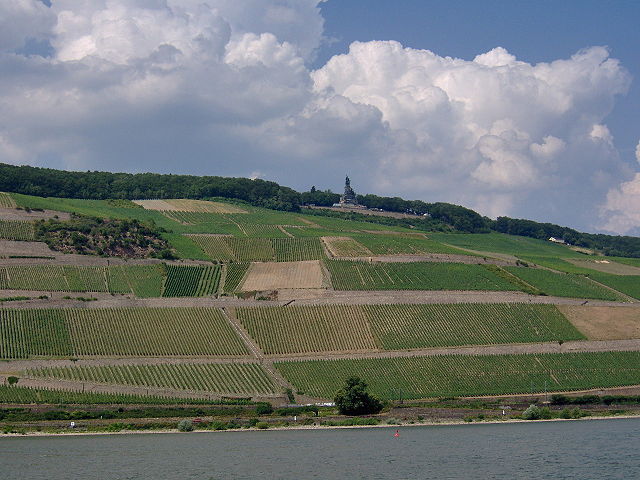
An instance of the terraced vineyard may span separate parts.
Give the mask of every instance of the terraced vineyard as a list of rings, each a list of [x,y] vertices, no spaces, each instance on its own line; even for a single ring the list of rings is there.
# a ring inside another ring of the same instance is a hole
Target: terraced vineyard
[[[468,345],[478,345],[576,340],[585,340],[584,336],[552,305],[506,304],[438,304],[432,305],[350,305],[267,307],[239,308],[236,313],[242,323],[266,354],[276,355],[343,351],[390,350]]]
[[[24,358],[39,356],[67,357],[73,354],[70,336],[65,320],[64,312],[60,310],[22,310],[0,309],[0,359]]]
[[[622,300],[621,296],[592,282],[589,278],[577,275],[557,273],[542,269],[535,268],[513,267],[505,267],[506,270],[548,295],[563,297],[600,299],[613,301]]]
[[[20,241],[31,241],[35,240],[35,231],[33,223],[24,221],[4,220],[0,220],[0,239],[4,239]]]
[[[214,294],[218,291],[221,272],[221,267],[217,266],[187,266],[167,265],[167,277],[163,293],[163,297],[194,297],[209,296]]]
[[[360,351],[376,349],[376,344],[366,317],[360,306],[333,305],[318,307],[309,306],[289,307],[269,307],[237,308],[237,316],[250,334],[258,343],[266,354],[285,354],[346,351]]]
[[[322,258],[323,254],[319,239],[311,238],[238,238],[226,236],[200,235],[192,235],[189,237],[200,246],[210,259],[220,261],[250,262],[255,261],[292,261],[315,260]]]
[[[16,204],[10,194],[2,192],[0,192],[0,208],[15,208]]]
[[[337,257],[354,257],[371,256],[372,252],[366,247],[357,241],[350,237],[345,237],[340,236],[336,237],[323,237],[323,240],[332,254]]]
[[[237,291],[249,267],[250,263],[231,263],[226,265],[226,275],[224,285],[224,293],[233,293]]]
[[[165,269],[164,265],[131,265],[129,266],[112,266],[108,268],[108,284],[110,293],[126,293],[133,292],[134,295],[140,298],[158,297],[161,296],[163,283],[165,275]]]
[[[214,403],[206,400],[194,398],[169,397],[150,395],[138,395],[111,393],[103,393],[60,390],[15,386],[0,385],[0,403],[11,404],[39,404],[62,405],[74,405],[78,404],[87,405],[105,404],[138,405],[171,405],[180,404],[184,405]]]
[[[324,255],[319,239],[307,238],[288,238],[286,239],[273,239],[271,242],[275,252],[274,260],[286,262],[314,260],[322,259]]]
[[[366,247],[375,255],[413,254],[416,255],[433,253],[446,254],[469,255],[469,253],[459,249],[451,247],[429,239],[422,235],[395,235],[353,234],[352,237]]]
[[[563,391],[623,386],[640,384],[640,352],[599,352],[590,353],[499,355],[472,356],[458,355],[423,357],[344,360],[292,361],[275,363],[278,370],[301,392],[319,398],[332,398],[348,376],[357,375],[368,383],[372,393],[386,399],[411,399],[435,397],[515,394],[545,391]]]
[[[41,367],[27,370],[26,375],[30,377],[61,379],[82,382],[139,386],[233,395],[274,394],[278,388],[261,366],[254,363],[235,363],[231,364],[201,363],[197,364],[181,363],[179,364],[127,365],[61,367]]]
[[[293,236],[297,238],[317,238],[325,236],[332,236],[337,237],[344,236],[346,233],[343,231],[334,231],[322,228],[318,228],[310,226],[287,226],[283,228]]]
[[[121,265],[105,267],[101,266],[40,265],[18,265],[14,266],[0,267],[0,286],[9,289],[43,291],[133,293],[139,297],[158,297],[161,293],[164,276],[164,265]]]
[[[401,263],[374,263],[354,261],[336,260],[327,260],[326,264],[331,276],[331,280],[335,289],[340,290],[481,290],[500,291],[517,290],[518,286],[496,275],[479,265],[427,262]]]
[[[26,358],[36,356],[153,356],[196,355],[235,356],[248,354],[247,349],[218,309],[189,307],[185,308],[122,308],[88,309],[0,309],[0,358]]]
[[[64,310],[75,354],[81,356],[106,355],[154,356],[181,355],[221,355],[226,356],[245,355],[249,352],[217,308],[209,308],[188,307],[184,308],[125,308],[80,310],[74,309]]]
[[[239,224],[240,228],[246,237],[253,238],[290,238],[287,234],[276,225],[250,224]]]
[[[466,345],[477,345],[578,340],[585,340],[584,336],[552,305],[508,304],[451,304],[449,305],[371,305],[362,307],[371,325],[377,342],[386,350]]]
[[[70,272],[70,269],[59,265],[26,265],[22,266],[10,266],[0,268],[6,272],[7,284],[7,288],[21,290],[61,291],[71,291],[71,287],[65,275]],[[105,284],[102,291],[106,291],[106,286]]]

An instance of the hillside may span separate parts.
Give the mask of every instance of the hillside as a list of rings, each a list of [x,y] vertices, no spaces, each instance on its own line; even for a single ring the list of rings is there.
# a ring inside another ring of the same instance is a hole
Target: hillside
[[[244,202],[210,201],[183,199],[87,200],[0,193],[0,380],[17,377],[19,386],[0,394],[7,404],[56,394],[72,396],[79,391],[103,397],[76,397],[90,403],[124,398],[163,403],[181,402],[268,401],[274,404],[329,402],[347,376],[355,374],[367,380],[373,392],[387,401],[579,391],[633,392],[640,384],[640,259],[584,255],[564,245],[527,237],[496,233],[419,232],[410,228],[306,213],[270,210]],[[178,258],[156,258],[155,251],[59,247],[73,232],[87,236],[84,246],[98,240],[147,242],[150,236]],[[54,241],[42,242],[45,229],[55,231]]]
[[[256,179],[182,175],[165,175],[150,173],[134,174],[103,172],[71,172],[37,167],[8,165],[0,163],[0,191],[45,197],[61,197],[65,198],[107,200],[114,206],[127,206],[122,200],[151,199],[173,199],[182,198],[211,200],[217,197],[247,202],[251,205],[279,210],[297,212],[305,205],[329,206],[338,201],[339,195],[328,190],[322,191],[312,187],[309,192],[299,192],[275,183]],[[386,216],[364,215],[358,212],[338,212],[315,209],[307,213],[427,231],[454,231],[470,233],[486,233],[493,231],[546,240],[550,237],[562,239],[574,246],[594,250],[604,255],[640,258],[640,238],[634,237],[584,233],[567,227],[523,219],[500,217],[494,221],[466,207],[441,202],[429,203],[422,201],[366,194],[358,197],[360,203],[370,209],[365,213],[375,213],[379,210],[409,214],[395,218]]]

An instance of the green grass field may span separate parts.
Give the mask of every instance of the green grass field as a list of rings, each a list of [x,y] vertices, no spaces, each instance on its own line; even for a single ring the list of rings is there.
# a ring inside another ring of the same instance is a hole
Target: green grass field
[[[329,231],[336,232],[388,231],[395,231],[407,233],[411,233],[411,230],[401,227],[393,227],[385,225],[356,220],[347,220],[328,216],[308,215],[303,214],[298,216]]]
[[[142,308],[75,309],[0,309],[0,358],[8,359],[40,356],[51,357],[88,356],[169,356],[198,355],[229,356],[248,355],[247,349],[218,309],[193,307],[181,308]]]
[[[568,261],[558,257],[542,256],[520,256],[521,259],[528,263],[545,267],[562,272],[583,275],[589,275],[595,271],[595,270],[578,266]]]
[[[640,276],[632,275],[623,276],[619,275],[615,275],[599,272],[590,273],[590,278],[596,281],[636,299],[640,300]]]
[[[563,257],[577,257],[582,259],[583,255],[573,251],[566,246],[555,244],[551,242],[527,237],[517,236],[498,233],[478,234],[434,233],[429,233],[429,238],[435,241],[444,243],[458,247],[469,249],[482,252],[491,252],[507,254],[518,256],[525,256],[529,255]]]
[[[331,276],[333,287],[337,290],[479,290],[500,291],[519,290],[516,285],[496,275],[480,265],[473,265],[454,263],[421,262],[409,263],[374,263],[339,260],[327,260],[326,264]]]
[[[165,240],[173,247],[180,258],[199,260],[208,260],[208,257],[202,250],[189,236],[173,233],[164,233],[160,236]]]
[[[617,301],[618,300],[623,300],[621,296],[596,284],[584,276],[552,272],[547,270],[535,268],[513,267],[505,267],[505,269],[546,294],[553,296],[577,298],[584,298]]]
[[[438,304],[432,305],[341,305],[319,306],[257,307],[237,308],[237,316],[266,354],[277,355],[347,351],[395,350],[452,346],[584,340],[584,336],[552,305],[506,304]]]
[[[344,360],[292,361],[275,363],[278,369],[299,391],[311,396],[328,399],[333,397],[348,376],[357,375],[368,383],[373,394],[385,399],[411,399],[435,397],[496,395],[541,392],[546,390],[551,392],[613,387],[640,384],[640,352],[599,352],[591,353],[543,354],[479,356],[456,355],[423,357]]]
[[[607,257],[608,260],[610,260],[632,266],[639,267],[640,267],[640,258],[636,258],[616,257]]]
[[[30,377],[61,379],[82,382],[94,382],[107,384],[128,385],[220,394],[236,395],[273,394],[279,389],[260,365],[253,363],[218,364],[214,363],[180,363],[176,364],[90,366],[58,367],[41,367],[27,370],[26,375]]]

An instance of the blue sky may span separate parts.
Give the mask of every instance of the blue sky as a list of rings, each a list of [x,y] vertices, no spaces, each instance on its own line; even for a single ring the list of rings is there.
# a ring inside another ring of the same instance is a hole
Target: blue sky
[[[17,0],[0,3],[0,162],[69,169],[235,176],[270,179],[303,191],[312,187],[340,190],[346,173],[357,192],[463,204],[493,218],[502,215],[557,223],[584,230],[640,235],[640,53],[640,1],[478,1],[260,0]]]

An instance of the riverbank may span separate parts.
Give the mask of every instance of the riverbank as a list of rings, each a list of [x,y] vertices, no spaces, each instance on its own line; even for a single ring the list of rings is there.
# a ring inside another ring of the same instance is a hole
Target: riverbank
[[[303,430],[307,431],[374,428],[402,429],[413,427],[446,426],[459,426],[466,425],[470,426],[485,425],[540,423],[572,421],[578,421],[624,419],[640,419],[640,414],[626,415],[588,416],[577,418],[560,418],[529,420],[510,418],[499,420],[483,420],[471,422],[455,420],[443,421],[434,421],[402,423],[361,425],[300,425],[276,426],[265,428],[254,427],[242,428],[214,429],[195,429],[189,432],[180,431],[176,428],[170,429],[152,429],[109,431],[82,431],[70,429],[55,431],[28,431],[17,433],[0,433],[0,438],[14,437],[41,437],[123,435],[158,434],[202,433],[246,432]]]

